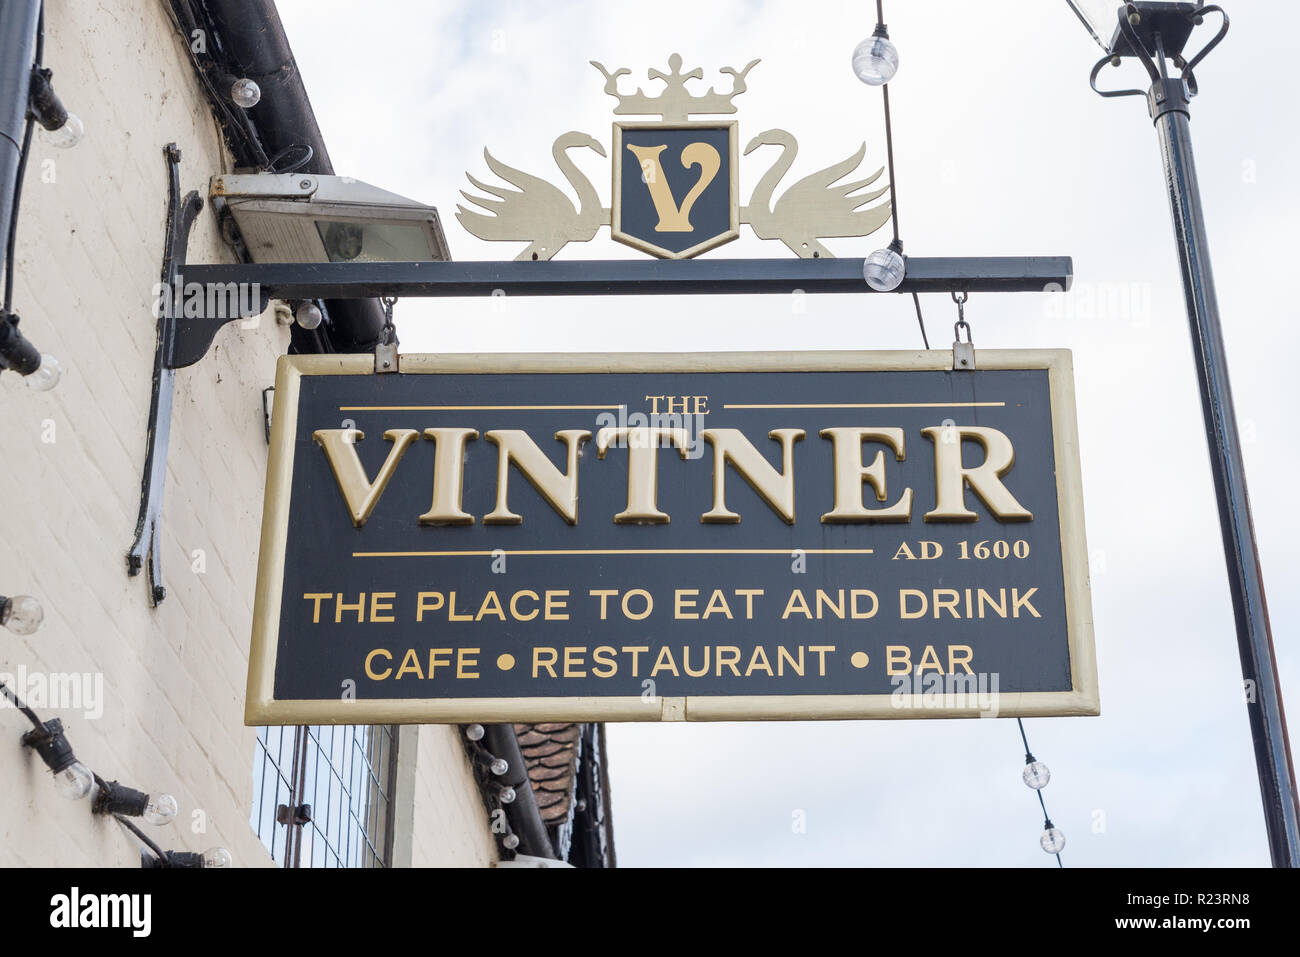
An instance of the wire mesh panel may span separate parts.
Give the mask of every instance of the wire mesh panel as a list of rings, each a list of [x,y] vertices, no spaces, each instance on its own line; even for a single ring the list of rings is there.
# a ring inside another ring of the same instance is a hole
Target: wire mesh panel
[[[283,866],[286,860],[288,835],[286,824],[277,820],[279,807],[292,805],[295,744],[298,728],[275,726],[259,728],[254,757],[253,776],[254,785],[250,824],[274,860]]]
[[[394,726],[332,726],[328,725],[291,728],[261,728],[254,770],[255,793],[251,824],[276,861],[291,867],[385,867],[390,862],[392,837],[392,788],[395,775],[397,738]]]

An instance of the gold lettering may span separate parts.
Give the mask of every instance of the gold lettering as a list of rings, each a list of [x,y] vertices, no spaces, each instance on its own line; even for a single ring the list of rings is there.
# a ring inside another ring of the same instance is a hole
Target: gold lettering
[[[668,524],[671,516],[657,508],[657,454],[661,439],[665,438],[678,448],[682,459],[687,459],[691,443],[689,434],[684,429],[636,427],[601,428],[596,436],[597,458],[603,460],[611,443],[624,442],[628,449],[627,508],[615,515],[613,521],[618,524]]]
[[[435,611],[441,608],[444,603],[444,597],[442,593],[438,592],[419,592],[417,598],[417,622],[423,621],[423,614],[427,611]]]
[[[381,615],[380,612],[391,612],[393,607],[392,601],[382,602],[379,599],[392,599],[396,597],[396,592],[373,592],[371,596],[369,621],[389,623],[396,620],[392,615]]]
[[[336,607],[335,622],[340,623],[342,619],[342,615],[344,611],[353,612],[357,612],[357,619],[358,623],[364,622],[365,608],[365,592],[359,593],[359,600],[355,603],[344,603],[342,594],[336,595]]]
[[[418,656],[417,656],[414,648],[408,649],[396,674],[396,679],[400,681],[408,672],[413,673],[419,678],[424,679],[424,674],[421,668]]]
[[[476,667],[478,663],[477,655],[481,652],[479,648],[460,648],[457,652],[457,663],[456,678],[475,679],[479,677],[479,672],[468,670]]]
[[[656,676],[660,670],[670,671],[673,676],[680,676],[669,646],[663,646],[650,672],[651,677]]]
[[[320,619],[320,605],[322,600],[333,598],[333,593],[304,593],[303,600],[314,600],[314,605],[313,616],[312,620],[313,624],[319,623]]]
[[[596,589],[589,591],[589,594],[600,598],[600,620],[607,620],[607,603],[608,597],[617,595],[617,589]]]
[[[965,488],[967,483],[999,521],[1032,521],[1033,515],[1018,502],[1000,479],[1012,468],[1015,458],[1014,446],[1003,432],[992,428],[973,426],[922,428],[922,433],[934,444],[935,454],[936,507],[924,515],[924,521],[975,522],[979,515],[965,506]],[[979,466],[968,468],[962,465],[962,449],[966,438],[979,442],[985,452],[985,459]]]
[[[905,460],[904,434],[902,428],[872,428],[838,427],[820,430],[819,435],[832,441],[834,466],[834,508],[821,516],[821,522],[828,524],[846,524],[876,522],[906,522],[910,520],[914,490],[906,488],[898,502],[889,507],[869,509],[863,504],[862,491],[864,483],[871,486],[879,503],[887,499],[884,451],[879,449],[870,467],[863,467],[862,448],[865,441],[874,441],[889,445],[900,462]]]
[[[527,621],[531,620],[537,616],[539,612],[537,608],[533,608],[529,613],[521,613],[517,607],[517,603],[520,597],[526,596],[530,597],[533,601],[539,601],[539,596],[536,592],[529,590],[522,590],[514,594],[511,599],[510,606],[511,615],[517,620],[522,621]]]
[[[553,648],[535,647],[533,655],[532,677],[537,679],[541,668],[545,668],[552,679],[557,677],[554,666],[558,659],[558,652]],[[548,656],[546,660],[542,660],[543,653]]]
[[[586,649],[567,646],[564,649],[564,660],[563,673],[565,678],[580,678],[586,676],[586,671],[579,668],[584,664],[582,652]]]
[[[893,645],[886,645],[887,675],[909,674],[912,668],[911,663],[910,650],[907,646]]]
[[[567,599],[569,595],[569,590],[553,591],[549,590],[545,592],[544,613],[544,620],[569,620],[569,615],[567,611]]]
[[[389,677],[392,672],[391,666],[386,668],[382,673],[375,673],[372,668],[372,662],[375,657],[383,655],[390,663],[393,657],[390,652],[385,649],[379,648],[371,651],[366,657],[364,666],[367,677],[372,680],[383,680]]]
[[[699,613],[691,610],[695,608],[696,599],[699,594],[699,589],[676,589],[675,594],[675,604],[674,615],[675,619],[692,620],[700,618]]]
[[[592,651],[593,664],[591,673],[595,677],[611,677],[617,673],[617,665],[615,656],[616,650],[610,646],[599,646]],[[609,670],[602,671],[602,667]]]
[[[627,149],[635,155],[641,167],[650,174],[644,177],[659,219],[655,228],[657,232],[693,232],[689,217],[694,203],[716,176],[721,166],[721,157],[716,148],[706,142],[694,142],[682,149],[680,159],[683,169],[698,165],[701,170],[699,178],[678,207],[663,172],[660,155],[667,145],[647,146],[627,144]]]
[[[462,510],[463,477],[465,448],[468,441],[477,439],[478,431],[467,428],[426,428],[423,433],[425,438],[435,442],[435,454],[432,503],[429,510],[418,518],[419,525],[432,526],[449,526],[470,525],[474,524],[474,517]]]
[[[433,679],[438,667],[450,667],[452,660],[452,649],[448,648],[443,648],[439,649],[430,649],[428,675],[429,679]],[[444,657],[446,660],[439,660]]]
[[[782,443],[783,470],[779,473],[738,429],[704,429],[701,436],[714,447],[713,508],[700,517],[703,523],[739,523],[742,516],[728,510],[725,503],[726,466],[728,462],[787,524],[795,524],[795,498],[793,460],[793,443],[806,435],[803,429],[786,428],[769,431],[769,437]]]
[[[522,524],[522,516],[510,511],[508,505],[508,478],[512,462],[558,513],[572,526],[577,522],[578,475],[577,460],[580,443],[592,435],[587,430],[563,430],[556,433],[554,438],[565,443],[567,450],[567,472],[562,474],[523,430],[491,430],[483,438],[498,446],[497,498],[494,510],[483,518],[484,524]]]
[[[368,481],[355,444],[364,439],[364,433],[356,429],[325,429],[313,431],[313,438],[324,450],[354,525],[361,528],[369,518],[401,459],[419,434],[415,429],[389,429],[382,436],[393,444],[373,483]]]

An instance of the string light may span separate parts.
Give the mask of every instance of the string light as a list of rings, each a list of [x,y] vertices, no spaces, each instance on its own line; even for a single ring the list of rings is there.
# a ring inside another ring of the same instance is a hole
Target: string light
[[[91,808],[93,814],[109,814],[143,840],[156,853],[154,858],[145,857],[142,861],[144,867],[207,867],[222,868],[232,866],[233,859],[227,848],[215,847],[201,853],[164,851],[140,831],[125,815],[139,817],[156,826],[166,825],[176,818],[179,808],[174,796],[161,792],[149,794],[114,781],[106,782],[78,760],[59,718],[44,720],[1,680],[0,691],[29,721],[34,728],[21,736],[22,745],[36,751],[53,775],[60,794],[71,800],[84,799],[97,784],[99,789]],[[16,607],[21,608],[30,616],[31,606],[22,604],[24,598],[31,602],[39,613],[39,604],[27,596],[0,599],[0,618],[12,628]],[[34,632],[40,625],[40,615],[36,614],[34,622],[24,634]]]
[[[261,94],[260,86],[253,80],[245,77],[241,77],[233,80],[228,86],[230,98],[234,104],[244,109],[249,109],[256,105],[260,102]]]
[[[893,237],[887,247],[872,252],[863,262],[863,278],[870,288],[879,292],[892,292],[901,285],[906,275],[906,262],[899,230],[892,135],[892,123],[888,86],[897,69],[898,61],[897,50],[889,40],[883,12],[883,0],[877,0],[877,25],[873,36],[860,44],[854,53],[853,64],[855,75],[865,83],[882,88]],[[928,343],[920,313],[919,299],[913,293],[923,336],[928,349]]]
[[[19,635],[29,635],[37,631],[43,620],[43,609],[39,602],[31,596],[24,595],[10,597],[0,596],[0,624]]]
[[[80,139],[84,129],[80,119],[66,110],[53,90],[50,71],[42,68],[44,40],[44,15],[42,6],[38,19],[33,65],[28,86],[28,100],[23,137],[15,173],[6,244],[3,307],[0,311],[0,370],[11,370],[25,377],[29,387],[36,391],[45,391],[54,387],[61,376],[61,365],[54,357],[41,352],[19,332],[19,317],[12,311],[17,233],[22,189],[34,125],[40,123],[43,137],[52,134],[53,146],[70,146]]]
[[[165,793],[147,794],[116,782],[105,782],[101,779],[96,780],[99,787],[92,809],[94,813],[140,817],[154,826],[163,826],[174,820],[178,812],[178,803],[172,795]]]
[[[127,818],[119,814],[114,814],[115,820],[138,837],[152,853],[152,857],[142,851],[142,867],[149,869],[176,868],[230,868],[234,862],[232,856],[226,848],[218,846],[202,852],[170,851],[163,849],[136,826]]]
[[[1021,734],[1025,752],[1025,766],[1022,772],[1022,781],[1037,794],[1044,817],[1043,831],[1040,836],[1039,843],[1044,852],[1054,855],[1059,867],[1063,868],[1060,853],[1066,845],[1065,833],[1054,825],[1048,814],[1042,792],[1050,780],[1050,772],[1047,765],[1035,758],[1029,747],[1023,721],[1017,717],[1017,723]]]

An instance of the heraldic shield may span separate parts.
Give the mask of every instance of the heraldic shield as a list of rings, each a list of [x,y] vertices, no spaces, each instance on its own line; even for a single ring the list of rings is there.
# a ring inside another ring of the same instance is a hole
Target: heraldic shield
[[[612,239],[664,258],[688,258],[737,238],[739,230],[737,122],[614,123],[613,141]]]

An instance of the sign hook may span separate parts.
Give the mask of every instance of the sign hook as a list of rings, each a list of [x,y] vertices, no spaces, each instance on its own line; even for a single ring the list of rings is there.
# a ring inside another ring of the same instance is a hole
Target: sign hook
[[[958,319],[954,326],[953,359],[953,370],[958,371],[973,371],[976,366],[971,328],[965,318],[964,307],[969,295],[966,291],[957,292],[953,291],[951,295],[958,308]],[[966,341],[962,342],[962,332],[964,328],[966,335]]]

